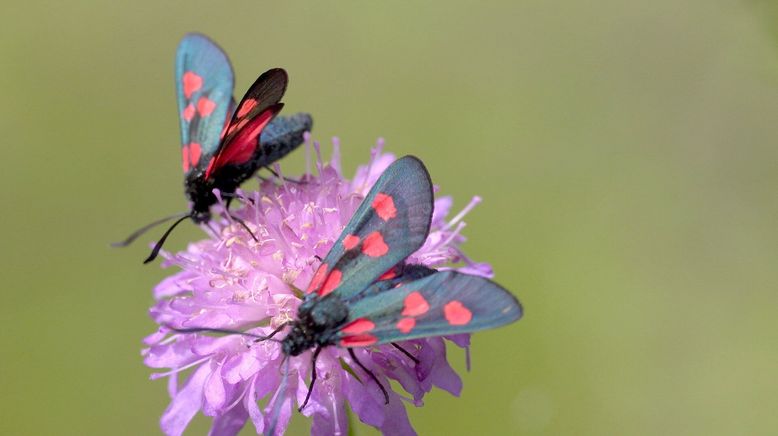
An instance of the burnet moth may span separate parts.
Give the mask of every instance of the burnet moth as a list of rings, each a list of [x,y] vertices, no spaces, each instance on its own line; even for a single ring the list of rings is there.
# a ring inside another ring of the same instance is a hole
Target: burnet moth
[[[127,246],[152,227],[173,219],[177,219],[159,240],[144,263],[151,262],[158,254],[167,237],[177,225],[187,218],[191,218],[196,224],[211,220],[210,207],[218,201],[213,190],[218,189],[228,205],[239,185],[261,168],[267,167],[299,146],[303,141],[303,135],[313,127],[310,114],[300,113],[287,117],[276,117],[284,105],[280,101],[287,87],[288,77],[285,69],[275,68],[267,71],[258,77],[237,105],[233,99],[234,73],[225,52],[206,36],[199,34],[187,34],[177,48],[175,72],[181,135],[181,147],[185,192],[191,203],[191,211],[163,218],[139,229],[122,242],[111,244],[115,246]],[[233,217],[253,236],[243,222]]]
[[[405,260],[423,245],[429,233],[433,209],[433,191],[429,175],[421,160],[407,155],[391,164],[376,182],[316,271],[298,309],[296,319],[281,325],[268,336],[262,337],[236,331],[204,328],[170,329],[180,333],[210,332],[248,335],[257,341],[270,340],[278,342],[286,359],[312,349],[312,372],[307,395],[299,410],[307,404],[316,380],[316,359],[322,349],[329,346],[346,348],[354,362],[378,385],[388,404],[389,396],[375,375],[358,360],[352,348],[391,343],[410,358],[416,360],[397,343],[410,339],[466,333],[497,327],[516,321],[523,315],[521,305],[512,294],[491,280],[450,270],[438,271],[419,265],[406,264]],[[289,331],[282,340],[271,339],[285,329]]]

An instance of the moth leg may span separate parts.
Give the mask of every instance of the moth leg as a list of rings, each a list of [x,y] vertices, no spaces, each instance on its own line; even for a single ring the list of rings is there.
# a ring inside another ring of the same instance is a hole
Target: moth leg
[[[249,234],[255,242],[260,242],[256,236],[247,225],[244,220],[234,215],[229,212],[229,207],[232,201],[236,197],[233,195],[229,195],[231,196],[226,197],[225,206],[225,213],[233,220],[239,223]]]
[[[307,393],[304,401],[302,405],[298,408],[298,412],[302,412],[303,408],[306,406],[310,398],[317,377],[316,362],[319,354],[323,347],[317,347],[312,356],[312,371],[311,380],[309,385],[309,389]]]
[[[232,199],[238,198],[237,194],[233,192],[233,193],[222,192],[220,195],[227,200],[225,203],[227,209],[229,209],[229,205]],[[249,203],[254,204],[254,200],[253,199],[248,197],[244,197],[244,199],[248,201]]]
[[[421,362],[409,352],[398,344],[392,341],[391,345],[393,346],[404,354],[410,359],[417,365]]]
[[[261,337],[255,340],[254,342],[260,342],[266,340],[272,340],[273,337],[280,332],[289,325],[290,325],[290,322],[284,322],[269,334],[267,336]],[[279,342],[281,341],[275,340],[273,340]]]
[[[348,351],[351,357],[357,364],[361,369],[367,373],[380,388],[385,398],[385,404],[389,405],[389,398],[388,394],[386,390],[377,378],[374,373],[365,367],[359,360],[354,352],[352,348],[348,348]]]
[[[242,219],[238,217],[228,213],[231,219],[232,219],[240,224],[250,235],[255,242],[259,242],[258,238],[255,235],[250,229],[247,225]]]
[[[282,177],[273,169],[269,166],[266,166],[262,168],[264,168],[268,170],[270,172],[277,178],[282,179],[285,181],[298,184],[305,184],[306,182],[300,180],[287,178],[288,177]],[[264,180],[261,176],[260,179]]]

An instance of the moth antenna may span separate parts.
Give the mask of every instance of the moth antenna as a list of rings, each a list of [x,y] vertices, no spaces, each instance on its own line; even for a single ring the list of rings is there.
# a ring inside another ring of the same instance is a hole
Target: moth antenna
[[[393,346],[404,354],[410,359],[417,365],[419,365],[420,364],[420,360],[415,357],[408,351],[398,344],[392,341],[391,345]]]
[[[265,336],[245,332],[237,330],[214,328],[197,327],[187,328],[177,328],[167,325],[165,327],[178,333],[199,333],[204,332],[231,335],[239,335],[254,338],[254,343],[269,340],[275,342],[281,342],[278,340],[272,338],[285,328],[289,323],[283,323],[269,334]]]
[[[146,264],[154,260],[158,255],[167,238],[175,227],[179,224],[186,219],[191,217],[193,213],[190,213],[181,217],[173,223],[163,235],[161,239],[157,242],[149,256],[143,263]]]
[[[273,337],[283,330],[290,323],[286,322],[279,326],[269,334],[267,336],[257,335],[253,333],[248,333],[238,330],[203,327],[190,327],[182,329],[167,325],[163,326],[177,333],[218,333],[228,335],[234,335],[247,336],[254,339],[254,342],[270,341],[275,342],[282,342],[277,339],[273,339]]]
[[[349,354],[352,358],[362,370],[366,372],[380,388],[385,398],[385,404],[388,405],[389,403],[389,398],[388,393],[386,390],[377,378],[374,373],[365,367],[359,360],[354,352],[352,348],[348,348]]]
[[[305,407],[310,399],[315,382],[317,378],[316,363],[318,356],[322,349],[322,347],[317,347],[312,356],[312,373],[308,391],[306,395],[305,399],[301,406],[298,408],[298,412],[302,412]]]
[[[281,363],[278,368],[279,374],[283,376],[284,375],[288,374],[288,367],[287,362],[290,358],[290,356],[288,355],[284,355],[284,356]]]
[[[183,216],[189,216],[189,212],[182,212],[159,219],[148,224],[142,227],[131,234],[124,240],[119,242],[114,242],[110,244],[113,247],[124,247],[129,245],[139,237],[145,233],[152,228],[163,223],[175,218],[179,218]]]
[[[298,184],[306,184],[306,182],[300,180],[288,178],[283,176],[280,172],[280,167],[277,163],[273,165],[277,167],[274,169],[269,166],[264,167],[277,178],[283,181]],[[260,176],[260,179],[264,180],[266,179],[262,179]]]
[[[222,197],[229,200],[230,199],[237,199],[241,201],[248,202],[252,204],[254,204],[254,200],[251,198],[246,196],[243,192],[238,189],[239,192],[231,192],[233,193],[223,192],[221,193]]]

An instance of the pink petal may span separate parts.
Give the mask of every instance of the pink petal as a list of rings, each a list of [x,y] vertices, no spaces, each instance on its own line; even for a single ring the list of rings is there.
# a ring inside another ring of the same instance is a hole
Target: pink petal
[[[247,410],[239,405],[237,405],[225,413],[214,418],[213,423],[208,434],[211,436],[232,436],[237,434],[244,426],[247,420],[248,416]]]
[[[323,355],[319,356],[319,361],[323,380],[314,391],[311,402],[321,405],[313,416],[311,428],[311,436],[348,435],[348,418],[344,401],[345,399],[342,393],[345,383],[344,373],[340,368],[339,362],[332,356]]]
[[[211,375],[206,381],[204,388],[204,396],[207,408],[212,410],[217,411],[226,405],[226,392],[224,382],[221,376],[219,367],[215,367]]]
[[[428,339],[431,348],[435,349],[434,365],[430,374],[430,379],[433,384],[443,389],[456,396],[460,395],[462,388],[462,380],[449,364],[446,358],[446,353],[445,344],[441,338],[437,337]]]
[[[208,365],[201,365],[190,377],[183,389],[180,390],[170,404],[163,415],[160,422],[162,430],[166,435],[173,436],[181,435],[188,424],[201,407],[202,403],[203,384],[210,373],[210,369]]]
[[[445,223],[445,218],[449,213],[452,206],[453,200],[451,196],[444,196],[435,199],[434,204],[433,212],[431,222],[433,227],[442,227]]]

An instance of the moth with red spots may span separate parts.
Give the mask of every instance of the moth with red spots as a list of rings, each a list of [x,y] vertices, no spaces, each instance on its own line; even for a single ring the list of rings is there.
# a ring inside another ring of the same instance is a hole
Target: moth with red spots
[[[522,309],[517,299],[501,286],[485,278],[452,271],[438,271],[419,265],[405,264],[405,259],[424,245],[430,229],[433,207],[433,192],[429,174],[421,161],[410,155],[396,161],[381,175],[319,266],[298,309],[297,318],[288,324],[291,328],[288,334],[281,342],[282,352],[287,356],[296,356],[313,347],[313,371],[307,398],[300,408],[305,407],[316,379],[316,359],[322,347],[333,346],[348,348],[352,358],[380,387],[388,401],[385,389],[373,374],[358,361],[351,348],[392,343],[410,357],[396,342],[417,338],[468,333],[514,322],[522,316]],[[283,324],[276,333],[288,326]]]
[[[408,258],[422,247],[429,235],[434,205],[432,184],[427,170],[418,158],[407,156],[394,161],[380,176],[317,268],[304,292],[300,291],[302,299],[294,319],[282,323],[266,336],[236,330],[204,327],[176,327],[164,324],[165,329],[179,333],[210,333],[243,335],[251,338],[253,343],[270,340],[279,343],[282,356],[280,368],[283,375],[275,395],[268,405],[270,426],[264,434],[273,435],[282,412],[291,402],[286,385],[289,377],[304,377],[290,368],[291,359],[311,350],[311,375],[307,393],[298,410],[305,408],[311,397],[317,377],[317,357],[329,346],[347,350],[351,360],[343,365],[354,364],[360,368],[343,367],[357,378],[368,376],[383,393],[386,404],[391,400],[387,390],[373,372],[359,361],[354,348],[391,344],[418,365],[422,362],[403,347],[403,342],[412,339],[468,333],[501,326],[518,320],[522,315],[521,305],[511,293],[491,280],[450,270],[440,271],[409,263]],[[287,332],[283,339],[273,339],[282,332]]]
[[[261,168],[267,167],[293,150],[303,142],[303,133],[312,129],[312,117],[308,114],[300,113],[287,117],[276,117],[284,105],[280,101],[287,87],[288,76],[285,70],[276,68],[267,71],[258,77],[237,105],[233,101],[234,74],[225,52],[208,38],[199,34],[188,34],[181,41],[177,50],[175,70],[180,121],[182,165],[185,176],[185,192],[192,204],[189,213],[174,215],[155,222],[138,230],[116,246],[126,246],[152,227],[174,218],[178,218],[158,242],[144,263],[148,263],[155,258],[171,231],[187,217],[199,224],[211,220],[210,207],[218,201],[213,190],[218,188],[228,205],[239,185]]]

